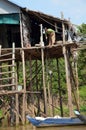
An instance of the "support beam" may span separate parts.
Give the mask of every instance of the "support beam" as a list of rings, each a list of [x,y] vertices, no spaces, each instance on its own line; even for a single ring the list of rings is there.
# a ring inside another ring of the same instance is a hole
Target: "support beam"
[[[26,117],[25,119],[26,104],[26,93],[25,95],[26,91],[26,82],[25,69],[25,56],[23,46],[24,48],[23,43],[23,34],[22,30],[23,32],[22,25],[22,15],[21,17],[22,14],[20,12],[20,25],[21,39],[21,48],[22,46],[21,55],[22,59],[23,71],[23,87],[24,85],[23,89],[24,91],[23,95],[22,108],[22,124],[26,123],[25,122]]]
[[[41,33],[40,38],[41,49],[41,53],[42,65],[42,70],[43,82],[44,96],[44,112],[47,116],[47,96],[45,82],[45,71],[44,58],[44,50],[43,45],[44,47],[43,38],[42,25],[41,23],[40,28],[40,35]]]
[[[67,51],[68,51],[66,47],[67,46],[63,46],[63,52],[65,63],[66,77],[67,86],[68,96],[68,100],[69,114],[71,116],[73,116],[73,110],[72,97],[72,90],[71,79],[70,75],[71,77],[70,72],[70,68],[68,62],[68,55],[67,57],[68,53]],[[64,18],[63,17],[63,13],[62,15],[62,24],[63,38],[63,44],[65,44],[65,28],[63,20]]]
[[[60,73],[59,60],[57,58],[57,66],[58,78],[58,86],[59,92],[60,104],[61,117],[63,117],[63,110],[62,99],[62,95],[61,88],[62,90],[60,83]]]

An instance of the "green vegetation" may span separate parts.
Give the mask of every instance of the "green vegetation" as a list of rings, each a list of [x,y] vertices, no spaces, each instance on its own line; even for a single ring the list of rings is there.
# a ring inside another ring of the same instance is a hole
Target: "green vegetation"
[[[80,109],[83,113],[84,111],[86,115],[86,48],[84,49],[79,52],[78,65],[78,69],[79,83],[79,87],[80,101]],[[81,36],[86,37],[86,24],[83,23],[80,27],[79,25],[79,27],[78,30],[79,28],[79,33]]]

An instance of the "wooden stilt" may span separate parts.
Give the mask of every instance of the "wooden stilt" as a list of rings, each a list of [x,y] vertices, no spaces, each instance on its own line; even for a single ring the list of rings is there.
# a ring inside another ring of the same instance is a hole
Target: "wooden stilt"
[[[18,96],[19,98],[18,94],[15,95],[15,99],[16,111],[16,125],[20,124],[19,123],[19,103]],[[17,73],[16,76],[16,91],[18,90],[17,86],[18,88],[17,79]]]
[[[44,96],[44,112],[47,116],[47,96],[45,82],[45,71],[44,58],[44,52],[43,45],[44,47],[43,38],[42,25],[41,23],[40,28],[40,35],[41,33],[40,38],[41,49],[41,53],[42,65],[42,70],[43,82]]]
[[[29,59],[30,67],[30,85],[31,91],[33,91],[32,80],[32,64],[31,55],[29,55]],[[34,96],[35,95],[31,94],[32,106],[32,113],[34,117]]]
[[[68,58],[67,53],[68,55],[67,51],[68,51],[66,47],[64,45],[63,48],[63,52],[65,63],[66,77],[67,86],[68,94],[68,100],[69,114],[71,116],[73,116],[73,110],[72,97],[72,88],[71,83],[70,72],[69,67],[70,69],[68,62]],[[62,22],[63,36],[63,44],[65,44],[65,29],[63,21]],[[62,15],[62,21],[63,19],[63,13]]]
[[[57,58],[57,66],[58,78],[58,86],[59,92],[60,104],[61,116],[62,118],[63,116],[63,110],[62,99],[61,88],[62,90],[60,83],[60,71],[59,64],[59,60]]]
[[[41,56],[42,60],[42,71],[43,79],[43,83],[44,95],[44,112],[47,116],[47,96],[46,92],[45,79],[45,73],[44,60],[44,51],[42,47],[41,49],[41,54],[42,58]]]
[[[1,79],[2,77],[2,67],[0,69],[0,74],[1,72],[0,77]],[[1,44],[0,46],[0,57],[1,55]],[[0,61],[0,66],[2,66],[2,64]],[[0,86],[2,83],[2,81],[0,81]]]
[[[15,96],[12,96],[11,107],[11,125],[15,124],[14,123],[15,117],[14,111],[15,107],[14,109],[15,105],[14,106],[15,102]],[[14,58],[15,60],[15,43],[13,43],[12,46],[13,46],[12,57],[12,71],[14,72],[15,70],[15,66],[14,68],[15,62]],[[15,74],[16,73],[12,73],[12,84],[14,84],[12,87],[12,91],[16,90],[15,89],[15,81],[14,76],[15,78]]]
[[[26,123],[25,122],[26,117],[25,119],[26,104],[26,93],[25,95],[26,91],[26,83],[25,70],[25,60],[23,46],[24,48],[23,41],[23,34],[22,29],[23,31],[22,26],[22,15],[21,17],[22,14],[20,12],[20,27],[21,37],[21,41],[22,53],[21,51],[22,55],[21,53],[22,57],[23,71],[23,87],[24,85],[23,90],[23,99],[22,112],[22,124]]]
[[[38,92],[39,90],[38,83],[39,85],[38,76],[38,61],[36,59],[36,67],[35,65],[36,71],[35,69],[36,75],[36,88]],[[38,105],[38,110],[37,114],[40,115],[40,95],[37,95]]]

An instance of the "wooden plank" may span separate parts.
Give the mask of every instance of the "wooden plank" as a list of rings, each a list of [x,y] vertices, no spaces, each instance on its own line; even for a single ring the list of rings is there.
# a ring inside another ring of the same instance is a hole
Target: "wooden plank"
[[[0,81],[4,80],[15,79],[17,77],[9,77],[5,78],[0,78]]]
[[[9,87],[17,85],[15,84],[7,84],[3,85],[0,85],[0,88]]]
[[[10,67],[17,66],[15,65],[3,65],[5,66],[0,66],[0,68]]]
[[[0,76],[1,75],[12,73],[16,73],[13,71],[9,71],[7,72],[0,72]]]
[[[0,55],[0,58],[6,56],[12,55],[12,53],[8,53],[6,54]]]
[[[9,58],[7,59],[1,59],[0,62],[3,62],[15,60],[16,59]]]
[[[10,91],[2,90],[4,91],[0,91],[0,96],[3,95],[10,95],[21,94],[24,92],[22,91]]]

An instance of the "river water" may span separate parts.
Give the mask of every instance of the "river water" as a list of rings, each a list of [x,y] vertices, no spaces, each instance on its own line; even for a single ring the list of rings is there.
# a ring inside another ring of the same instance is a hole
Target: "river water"
[[[25,126],[11,127],[0,127],[0,130],[86,130],[86,126],[70,126],[72,127],[69,126],[65,127],[67,126],[61,127],[50,127],[40,128],[36,128],[31,125],[27,125]]]

